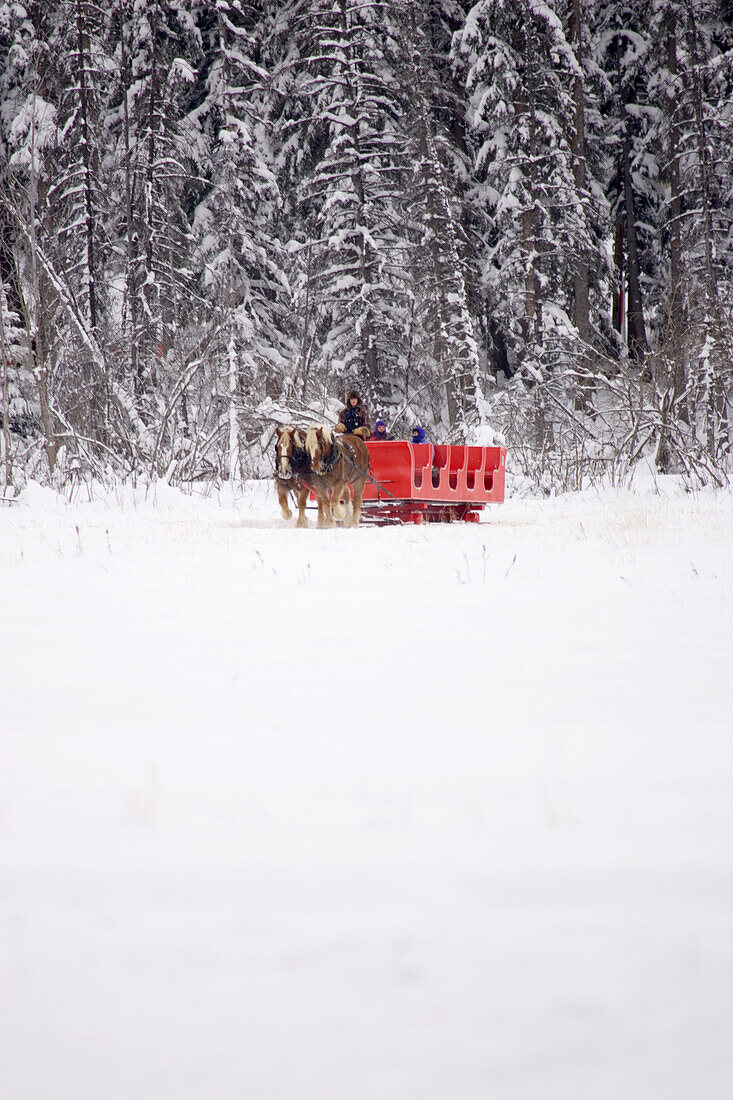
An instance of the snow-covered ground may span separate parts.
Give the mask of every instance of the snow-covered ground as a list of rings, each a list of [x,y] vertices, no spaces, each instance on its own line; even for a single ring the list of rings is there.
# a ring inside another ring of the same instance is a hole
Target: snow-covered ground
[[[0,1094],[4,1100],[652,1100],[728,1100],[733,1094],[733,835],[733,497],[727,493],[687,495],[664,486],[538,501],[508,500],[475,525],[300,532],[281,522],[269,485],[251,485],[239,496],[188,497],[167,488],[66,500],[34,485],[0,515]]]

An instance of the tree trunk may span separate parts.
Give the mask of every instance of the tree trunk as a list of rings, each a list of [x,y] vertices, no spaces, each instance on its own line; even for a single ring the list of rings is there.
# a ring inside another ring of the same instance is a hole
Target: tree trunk
[[[715,264],[712,216],[710,147],[706,131],[703,90],[700,72],[698,31],[693,4],[687,0],[689,50],[690,54],[700,196],[701,201],[704,260],[704,274],[707,302],[706,327],[712,322],[712,340],[714,353],[708,360],[708,451],[716,459],[729,450],[729,428],[727,402],[718,348],[725,345],[729,329],[720,298]]]
[[[138,322],[138,297],[136,273],[136,248],[137,242],[134,218],[134,181],[132,165],[132,138],[129,108],[129,92],[131,84],[131,72],[125,32],[125,20],[128,0],[120,0],[120,38],[121,72],[123,87],[123,116],[125,156],[124,160],[126,263],[125,280],[125,301],[123,309],[123,335],[129,332],[130,352],[130,368],[135,395],[139,397],[143,388],[140,364]]]
[[[79,114],[81,130],[84,206],[85,220],[84,231],[86,254],[86,271],[88,319],[92,331],[96,338],[97,320],[96,266],[95,259],[95,223],[92,187],[92,161],[90,116],[91,112],[90,93],[87,82],[88,32],[85,19],[84,0],[76,0],[76,19],[77,45],[79,60]]]
[[[36,109],[34,101],[32,111],[31,134],[31,147],[32,151],[30,177],[30,216],[29,227],[31,286],[33,300],[32,309],[26,319],[30,340],[32,359],[32,370],[37,389],[44,435],[44,444],[49,465],[49,471],[53,473],[59,450],[51,412],[48,391],[48,379],[42,323],[43,309],[37,237],[38,203],[38,175],[36,165]]]
[[[640,261],[638,249],[634,195],[631,168],[631,147],[628,118],[625,123],[622,147],[622,160],[625,218],[626,252],[628,283],[627,341],[630,357],[635,360],[642,360],[647,356],[648,348],[643,311],[640,274]]]
[[[157,124],[159,88],[158,30],[159,0],[153,0],[151,23],[151,68],[149,80],[148,129],[146,137],[146,166],[143,211],[144,219],[140,235],[144,243],[144,276],[142,288],[144,299],[145,324],[148,331],[142,341],[149,374],[149,379],[143,379],[144,364],[140,364],[141,373],[140,382],[141,387],[148,381],[153,388],[156,382],[154,365],[156,357],[162,349],[158,345],[159,310],[158,305],[158,286],[154,270],[154,258],[157,245],[155,220],[156,216],[155,204],[157,141]]]
[[[239,425],[236,400],[238,387],[238,368],[234,336],[232,332],[228,342],[229,394],[229,476],[232,487],[238,472],[240,457]]]
[[[524,306],[520,326],[523,344],[519,366],[529,356],[533,359],[541,339],[541,307],[539,278],[537,270],[537,232],[536,228],[537,214],[534,206],[536,189],[533,162],[535,151],[534,128],[534,108],[525,85],[518,88],[515,96],[514,109],[518,120],[526,116],[529,120],[529,133],[528,146],[525,151],[525,163],[523,169],[526,181],[527,204],[521,215],[521,250],[525,261]],[[513,44],[516,49],[527,54],[532,46],[523,27],[515,32]]]
[[[87,60],[89,49],[89,38],[85,7],[85,0],[76,0],[75,12],[78,56],[79,104],[84,212],[85,271],[87,315],[86,320],[93,336],[99,343],[96,271],[96,225],[93,190],[94,170],[91,135],[93,128],[91,93],[88,85]],[[84,365],[88,399],[83,404],[87,433],[91,438],[98,438],[104,434],[104,417],[105,395],[103,391],[104,380],[99,378],[91,361],[85,358]]]
[[[680,161],[680,130],[677,106],[678,86],[677,82],[678,68],[677,58],[676,13],[671,6],[667,14],[666,53],[668,70],[672,78],[669,99],[669,185],[670,189],[669,218],[670,293],[669,302],[671,335],[674,340],[682,322],[682,283],[681,200]]]
[[[675,418],[675,409],[682,420],[688,420],[686,408],[680,399],[677,405],[674,398],[680,398],[685,391],[686,381],[684,350],[682,335],[685,327],[684,314],[681,221],[680,137],[677,100],[679,92],[678,82],[676,14],[674,7],[670,6],[666,19],[666,62],[671,79],[668,97],[669,125],[668,157],[669,161],[669,245],[670,283],[668,299],[668,320],[666,328],[666,361],[668,365],[667,387],[670,392],[669,419]],[[663,422],[658,449],[658,467],[664,471],[670,468],[669,446],[666,431],[666,418]]]
[[[359,265],[363,299],[367,303],[365,316],[360,327],[360,355],[368,389],[372,392],[378,391],[378,369],[374,335],[374,318],[370,307],[368,287],[372,286],[374,278],[375,260],[373,249],[362,232],[359,247]],[[339,5],[339,16],[343,38],[348,44],[348,51],[343,64],[343,76],[348,100],[358,116],[361,94],[358,61],[352,40],[349,16],[350,5],[340,0]],[[362,164],[363,159],[358,126],[349,126],[347,133],[351,147],[352,163],[351,180],[357,203],[359,225],[364,224],[365,191]]]
[[[625,308],[625,261],[624,238],[624,217],[620,211],[616,216],[614,236],[614,265],[615,277],[612,306],[612,324],[615,331],[623,336],[624,330],[626,313]],[[619,164],[619,175],[621,170]]]
[[[9,486],[12,482],[12,458],[9,421],[10,417],[9,386],[8,370],[9,366],[9,356],[5,325],[5,288],[4,281],[0,278],[0,361],[2,389],[2,443],[4,474],[4,482],[3,493],[6,494]]]
[[[574,112],[574,129],[571,142],[574,181],[576,190],[579,195],[585,195],[587,182],[585,127],[585,91],[582,76],[578,75],[574,79],[573,90]],[[575,261],[575,268],[573,280],[573,321],[581,341],[586,346],[590,341],[589,290],[589,266],[585,250],[581,248]],[[581,9],[581,0],[571,0],[569,31],[570,42],[574,49],[576,59],[581,68],[583,61],[583,27]]]

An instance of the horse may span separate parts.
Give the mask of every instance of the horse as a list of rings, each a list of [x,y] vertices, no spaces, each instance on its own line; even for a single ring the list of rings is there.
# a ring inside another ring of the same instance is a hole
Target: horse
[[[298,511],[297,527],[307,527],[305,510],[310,488],[311,468],[310,461],[304,447],[304,440],[300,429],[289,426],[279,428],[276,439],[275,477],[278,498],[283,518],[289,520],[292,516],[288,500],[289,494],[292,493],[297,505]]]
[[[361,516],[362,498],[370,463],[368,448],[360,435],[351,434],[334,436],[329,428],[321,425],[309,427],[305,437],[305,449],[310,460],[313,478],[313,485],[319,500],[319,525],[331,526],[334,519],[343,520],[347,526],[357,526]],[[323,504],[323,516],[320,510],[321,500]]]

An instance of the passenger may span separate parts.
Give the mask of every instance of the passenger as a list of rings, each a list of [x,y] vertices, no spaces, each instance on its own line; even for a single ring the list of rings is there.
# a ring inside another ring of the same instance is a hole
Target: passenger
[[[379,441],[389,441],[389,436],[387,432],[387,427],[386,422],[382,419],[377,419],[375,422],[374,430],[372,434],[369,438],[370,442]]]
[[[356,390],[352,390],[348,393],[346,405],[339,414],[339,421],[335,428],[336,432],[352,434],[359,434],[366,439],[370,434],[370,429],[367,409],[362,403],[360,393]]]
[[[412,443],[422,443],[427,442],[427,438],[425,429],[417,424],[412,431]]]

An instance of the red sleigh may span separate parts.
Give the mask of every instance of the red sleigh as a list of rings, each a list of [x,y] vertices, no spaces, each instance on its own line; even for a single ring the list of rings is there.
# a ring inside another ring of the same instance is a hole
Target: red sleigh
[[[367,522],[386,523],[463,520],[469,522],[478,522],[480,513],[487,503],[499,503],[504,500],[506,449],[501,447],[419,444],[404,441],[368,443],[372,469],[364,490],[362,518]]]

